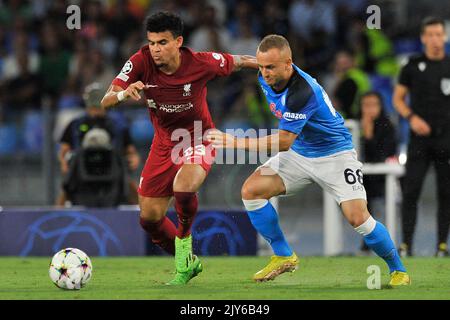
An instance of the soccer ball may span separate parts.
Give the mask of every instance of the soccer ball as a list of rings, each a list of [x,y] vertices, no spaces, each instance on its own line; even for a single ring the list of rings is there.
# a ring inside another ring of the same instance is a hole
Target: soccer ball
[[[90,258],[81,250],[74,248],[65,248],[56,253],[51,260],[49,270],[49,275],[53,283],[58,287],[62,289],[77,290],[81,289],[91,278],[93,268]]]

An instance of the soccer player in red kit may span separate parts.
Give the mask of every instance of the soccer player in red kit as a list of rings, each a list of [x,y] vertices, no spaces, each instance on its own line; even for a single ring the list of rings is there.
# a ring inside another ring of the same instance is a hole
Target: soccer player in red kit
[[[140,91],[144,92],[155,133],[150,152],[142,172],[139,186],[140,224],[152,236],[152,241],[171,254],[175,254],[176,277],[167,284],[185,284],[203,270],[199,258],[192,254],[192,239],[190,230],[198,205],[196,192],[204,181],[211,167],[215,153],[211,144],[202,138],[205,131],[214,127],[206,101],[206,83],[218,76],[226,76],[243,67],[257,68],[255,57],[206,52],[195,52],[183,46],[183,22],[177,15],[167,12],[160,12],[147,17],[146,24],[148,44],[144,46],[129,59],[115,79],[102,100],[102,106],[107,109],[126,99],[141,100]],[[178,218],[178,228],[165,216],[173,196],[175,200],[175,208]],[[181,150],[176,150],[180,137],[189,144]]]

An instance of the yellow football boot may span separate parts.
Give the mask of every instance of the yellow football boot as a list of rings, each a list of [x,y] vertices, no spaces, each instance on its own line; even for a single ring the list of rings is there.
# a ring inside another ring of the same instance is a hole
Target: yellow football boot
[[[438,247],[437,254],[436,252],[436,257],[448,257],[450,255],[448,247],[446,243],[440,243]]]
[[[411,283],[411,279],[407,273],[405,272],[397,271],[395,271],[391,273],[391,279],[389,283],[389,286],[394,287],[404,286],[412,284]]]
[[[257,282],[262,282],[272,280],[281,274],[285,272],[294,272],[298,267],[299,260],[296,254],[294,252],[290,257],[280,256],[272,256],[268,265],[258,272],[253,276],[253,280]]]

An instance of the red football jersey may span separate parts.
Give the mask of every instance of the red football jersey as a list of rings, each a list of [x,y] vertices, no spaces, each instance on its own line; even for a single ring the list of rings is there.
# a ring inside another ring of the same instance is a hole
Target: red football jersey
[[[144,85],[148,84],[149,88],[144,90],[152,123],[155,130],[154,143],[159,143],[161,147],[172,147],[178,142],[171,139],[174,130],[182,128],[189,131],[193,140],[194,128],[194,121],[201,121],[202,134],[207,130],[214,127],[206,100],[207,91],[206,83],[217,76],[227,76],[232,72],[234,63],[232,55],[223,53],[203,52],[195,52],[188,48],[181,46],[181,64],[175,73],[171,75],[164,74],[155,65],[150,53],[149,47],[146,45],[133,55],[125,64],[121,71],[113,81],[112,85],[117,85],[124,89],[136,81],[142,81]]]

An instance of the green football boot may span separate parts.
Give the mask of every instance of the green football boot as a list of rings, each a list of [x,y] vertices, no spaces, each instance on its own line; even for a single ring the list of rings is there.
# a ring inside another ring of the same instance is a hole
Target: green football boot
[[[167,283],[167,285],[183,285],[187,284],[190,280],[199,274],[203,270],[203,266],[197,256],[192,254],[192,236],[190,234],[187,238],[179,239],[177,236],[175,239],[175,258],[176,274],[174,279]]]

